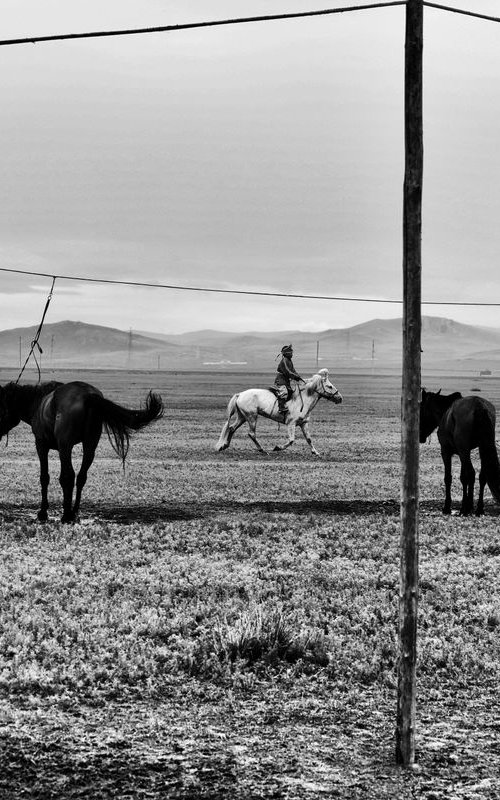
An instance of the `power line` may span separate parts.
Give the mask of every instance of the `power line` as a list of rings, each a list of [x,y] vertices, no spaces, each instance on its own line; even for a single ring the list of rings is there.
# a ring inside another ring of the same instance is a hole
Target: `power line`
[[[82,33],[56,34],[0,40],[0,46],[27,44],[95,38],[171,32],[203,28],[250,23],[285,20],[330,15],[358,11],[406,5],[408,0],[393,0],[389,2],[383,2],[321,10],[257,16],[205,21],[201,22],[141,28],[83,32]],[[500,23],[500,18],[431,2],[424,0],[423,5],[428,7]]]
[[[71,276],[0,267],[0,272],[4,272],[39,277],[71,281],[135,287],[221,294],[287,298],[349,302],[359,302],[383,304],[402,304],[402,300],[396,299],[365,297],[350,297],[334,295],[320,295],[264,291],[236,289],[222,289],[210,287],[193,286],[121,280],[100,278],[94,278],[83,276]],[[421,305],[468,307],[500,307],[500,302],[423,300]]]
[[[481,14],[479,13],[447,6],[431,2],[427,2],[427,0],[424,0],[423,5],[425,6],[434,8],[450,12],[495,22],[500,23],[500,18],[489,15]]]
[[[177,31],[248,23],[264,22],[276,20],[285,20],[319,16],[397,6],[406,5],[406,0],[394,0],[390,2],[380,2],[361,5],[322,10],[236,18],[181,24],[132,29],[98,31],[70,34],[58,34],[43,36],[0,40],[0,46],[70,40],[157,33],[173,32]]]
[[[321,10],[257,16],[205,21],[201,22],[131,29],[110,30],[28,37],[0,40],[0,46],[42,43],[46,42],[134,35],[171,32],[194,29],[250,23],[284,20],[330,15],[342,13],[406,5],[408,0],[393,0],[389,2],[383,2]],[[431,2],[424,0],[423,5],[428,7],[495,22],[500,22],[499,17],[479,13]]]

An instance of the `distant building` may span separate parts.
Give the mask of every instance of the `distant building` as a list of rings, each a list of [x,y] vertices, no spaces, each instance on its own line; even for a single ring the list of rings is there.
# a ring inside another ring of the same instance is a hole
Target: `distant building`
[[[212,361],[214,362],[207,361],[203,362],[203,365],[209,365],[226,366],[241,365],[245,365],[249,362],[245,361],[235,361],[225,360],[222,360],[218,361]]]

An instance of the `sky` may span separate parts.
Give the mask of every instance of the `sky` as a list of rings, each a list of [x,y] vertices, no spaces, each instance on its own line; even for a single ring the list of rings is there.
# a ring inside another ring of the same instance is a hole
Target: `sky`
[[[231,290],[402,300],[402,192],[404,172],[404,7],[400,6],[312,18],[123,37],[0,47],[1,83],[0,267],[56,275]],[[500,107],[498,85],[500,70],[500,25],[426,7],[424,29],[424,93],[423,300],[500,303],[499,263],[500,243]],[[238,331],[346,328],[370,319],[401,317],[401,304],[264,297],[106,285],[57,279],[46,321],[77,320],[129,330],[174,333],[207,328]],[[340,7],[351,3],[302,0],[150,0],[2,0],[2,39],[170,24]],[[39,324],[52,279],[0,272],[0,329]],[[452,318],[465,323],[500,327],[500,308],[423,305],[423,313]],[[456,6],[499,16],[499,0],[457,0]]]

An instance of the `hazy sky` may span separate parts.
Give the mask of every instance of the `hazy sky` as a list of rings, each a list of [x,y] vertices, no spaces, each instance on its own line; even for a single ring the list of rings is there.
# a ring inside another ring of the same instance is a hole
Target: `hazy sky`
[[[332,16],[149,35],[1,47],[1,101],[0,266],[58,274],[220,288],[400,299],[402,291],[403,73],[405,9],[401,6]],[[423,299],[500,302],[499,260],[500,248],[500,25],[427,8],[425,12]],[[231,330],[323,329],[348,326],[375,317],[400,317],[401,306],[347,302],[269,299],[151,289],[133,289],[58,281],[47,321],[74,319],[127,329],[172,332],[208,328]],[[221,18],[340,7],[351,3],[304,0],[49,0],[2,0],[2,38],[162,25]],[[0,273],[0,329],[37,323],[41,315],[51,280]],[[424,313],[500,327],[500,309],[424,306]],[[499,15],[499,0],[457,0],[458,7]]]

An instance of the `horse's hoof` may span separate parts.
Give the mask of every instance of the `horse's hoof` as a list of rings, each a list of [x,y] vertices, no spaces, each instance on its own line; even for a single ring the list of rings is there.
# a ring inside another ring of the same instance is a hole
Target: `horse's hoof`
[[[38,511],[37,518],[39,522],[43,523],[47,521],[48,520],[48,516],[47,512]]]
[[[72,523],[76,520],[74,516],[71,512],[70,514],[64,513],[61,519],[61,523],[67,524],[68,523]]]

